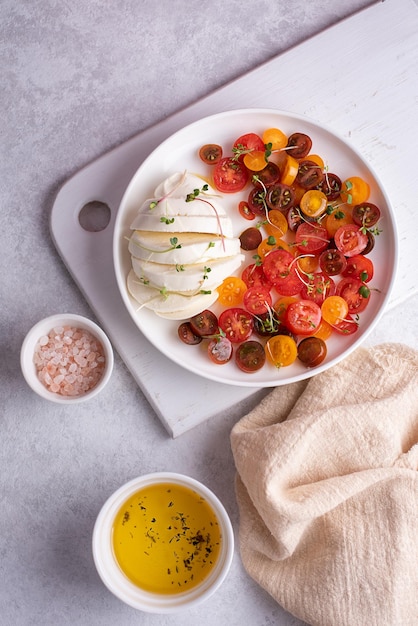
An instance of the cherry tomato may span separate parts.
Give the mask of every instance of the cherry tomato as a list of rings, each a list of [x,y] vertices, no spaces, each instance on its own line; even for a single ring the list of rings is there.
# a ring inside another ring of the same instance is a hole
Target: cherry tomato
[[[273,251],[276,250],[282,249],[290,252],[289,244],[282,239],[277,237],[277,235],[269,235],[269,237],[263,239],[261,243],[257,249],[257,253],[261,260],[262,260]]]
[[[327,354],[327,347],[325,341],[317,337],[306,337],[297,345],[297,357],[302,363],[308,367],[315,367],[323,362]]]
[[[202,337],[212,335],[218,333],[218,320],[215,314],[207,309],[194,316],[190,320],[190,325],[193,333]]]
[[[239,212],[242,217],[248,220],[254,220],[256,216],[251,210],[247,202],[243,201],[240,201],[238,206],[238,210]]]
[[[295,180],[297,184],[306,190],[314,189],[320,185],[324,178],[324,174],[322,170],[314,161],[304,160],[299,163],[298,172]]]
[[[261,188],[253,188],[250,192],[248,198],[248,203],[249,209],[256,215],[262,216],[266,216],[268,209],[266,202],[266,195],[265,191]]]
[[[222,306],[229,307],[237,306],[242,303],[244,294],[247,289],[247,286],[241,278],[234,276],[226,277],[223,282],[217,289],[219,294],[218,301]]]
[[[368,239],[367,235],[363,233],[359,226],[355,224],[346,224],[339,228],[334,235],[335,246],[347,257],[351,257],[360,253],[365,249],[368,243]]]
[[[369,228],[373,226],[377,223],[380,218],[381,213],[379,208],[374,204],[367,202],[363,202],[365,203],[355,205],[353,208],[353,219],[354,223],[362,227]]]
[[[296,132],[289,136],[287,144],[287,148],[290,148],[291,156],[296,159],[300,159],[306,157],[309,153],[311,149],[312,145],[312,141],[310,137],[303,133]]]
[[[254,151],[259,151],[264,153],[265,147],[263,140],[257,134],[253,133],[247,133],[240,136],[234,143],[232,149],[236,159],[242,162],[245,155]]]
[[[253,330],[253,319],[250,313],[244,309],[237,307],[233,307],[225,310],[220,314],[219,321],[219,326],[229,340],[233,343],[239,343],[248,339]]]
[[[273,209],[268,212],[266,222],[262,225],[267,235],[280,238],[284,236],[288,230],[288,223],[286,218],[282,212],[278,210]]]
[[[285,319],[286,310],[290,304],[297,301],[297,298],[293,296],[282,296],[275,302],[273,308],[275,316],[282,323]]]
[[[282,183],[276,183],[269,188],[266,197],[266,201],[267,205],[270,209],[286,211],[291,208],[294,204],[295,196],[294,192],[291,187]]]
[[[288,327],[294,334],[304,336],[313,335],[319,326],[321,319],[321,308],[316,303],[311,300],[306,300],[302,299],[289,305],[286,311],[285,322]]]
[[[240,344],[237,349],[235,355],[236,364],[241,370],[247,373],[251,373],[259,370],[264,366],[266,359],[264,347],[260,342],[252,340],[253,341],[246,341]]]
[[[272,300],[270,292],[268,289],[261,287],[254,287],[247,289],[244,295],[243,302],[245,307],[248,311],[254,315],[261,315],[267,313],[271,309],[272,305]]]
[[[248,169],[253,172],[259,172],[265,168],[267,162],[265,154],[265,149],[261,150],[263,151],[255,150],[244,155],[243,162]]]
[[[347,276],[340,281],[337,287],[337,295],[341,296],[348,304],[348,312],[351,314],[356,314],[365,310],[370,300],[370,289],[361,281]]]
[[[272,337],[266,342],[265,349],[265,353],[268,361],[274,366],[278,368],[291,365],[297,359],[297,344],[293,337],[286,335],[277,335]]]
[[[343,182],[341,190],[340,195],[343,201],[349,204],[354,205],[361,204],[367,201],[370,193],[370,188],[367,182],[362,178],[357,176],[353,176]]]
[[[329,202],[331,202],[338,199],[340,195],[342,185],[342,181],[336,174],[332,173],[325,172],[324,177],[319,186],[319,190],[323,192],[326,196]]]
[[[230,361],[233,353],[233,349],[231,341],[225,337],[219,336],[214,338],[209,342],[207,350],[208,350],[208,354],[212,362],[221,365],[226,363]]]
[[[265,145],[271,144],[270,148],[272,151],[279,150],[286,147],[288,141],[287,137],[280,129],[274,128],[270,128],[265,130],[262,136],[262,139]]]
[[[368,242],[366,247],[362,252],[363,256],[368,254],[373,250],[375,243],[375,237],[371,231],[367,229],[366,233],[367,239],[368,237]]]
[[[323,220],[323,224],[327,231],[330,237],[334,237],[337,230],[342,226],[346,224],[353,224],[352,213],[352,208],[347,205],[344,206],[334,209],[331,214],[327,215]]]
[[[261,171],[258,171],[256,176],[252,180],[253,185],[258,188],[267,188],[280,181],[280,169],[276,163],[269,161]]]
[[[289,336],[290,332],[276,317],[270,310],[268,314],[258,315],[254,317],[254,332],[261,337],[270,337],[274,336],[278,334],[285,334]]]
[[[179,325],[178,330],[178,336],[185,344],[190,345],[197,345],[202,341],[202,337],[194,332],[190,323],[191,322],[184,322]]]
[[[320,306],[328,296],[334,295],[336,291],[336,285],[330,276],[321,272],[317,272],[307,277],[304,281],[301,292],[301,297],[304,299],[312,300]]]
[[[329,276],[335,276],[339,274],[343,273],[347,266],[347,259],[341,251],[337,249],[330,248],[323,251],[319,257],[319,265],[322,271]]]
[[[297,264],[302,273],[310,274],[316,271],[318,267],[318,255],[308,254],[310,255],[301,255],[297,256]]]
[[[374,271],[374,267],[373,262],[362,254],[358,254],[360,255],[355,255],[349,258],[347,262],[346,268],[341,272],[344,277],[350,277],[355,278],[365,283],[369,282],[373,277]]]
[[[265,287],[269,289],[271,288],[272,284],[268,279],[265,274],[261,265],[251,264],[246,266],[242,272],[241,277],[247,287]]]
[[[244,166],[239,161],[235,160],[231,157],[224,157],[214,166],[213,175],[213,181],[216,189],[224,193],[232,193],[240,191],[244,188],[248,180],[248,172]]]
[[[262,240],[262,236],[260,230],[254,227],[250,227],[243,231],[239,237],[240,241],[240,245],[243,250],[248,251],[257,249],[260,244]]]
[[[329,245],[329,239],[327,231],[325,228],[316,223],[301,222],[296,231],[295,240],[298,250],[302,253],[309,253],[318,254],[324,250]]]
[[[333,295],[328,297],[321,306],[321,311],[323,319],[329,324],[333,327],[341,323],[346,317],[348,313],[348,304],[341,296],[337,295]]]
[[[330,337],[333,331],[333,327],[326,321],[322,318],[320,323],[315,333],[314,332],[314,336],[319,338],[325,341]]]
[[[354,333],[358,330],[359,326],[358,322],[354,320],[351,315],[347,314],[346,316],[339,324],[334,326],[333,330],[339,334],[344,335],[349,335]]]
[[[277,249],[265,256],[263,263],[263,271],[270,283],[274,285],[278,281],[286,278],[292,274],[296,274],[296,270],[294,262],[294,256],[286,250],[281,249]]]
[[[293,232],[295,232],[299,226],[304,220],[302,216],[301,212],[298,207],[294,207],[289,210],[287,214],[288,228]]]
[[[303,213],[307,216],[312,218],[316,218],[322,215],[327,209],[328,203],[326,196],[320,190],[312,189],[307,191],[303,196],[300,202],[300,208]]]
[[[313,162],[320,167],[322,171],[324,170],[325,166],[325,164],[321,156],[320,156],[316,154],[308,154],[306,158],[308,160]]]
[[[216,144],[205,144],[200,148],[199,152],[199,156],[204,163],[211,165],[213,165],[219,162],[222,157],[223,152],[222,147]]]
[[[293,184],[296,178],[298,171],[299,166],[299,162],[293,156],[287,155],[283,170],[281,175],[280,182],[289,186]]]

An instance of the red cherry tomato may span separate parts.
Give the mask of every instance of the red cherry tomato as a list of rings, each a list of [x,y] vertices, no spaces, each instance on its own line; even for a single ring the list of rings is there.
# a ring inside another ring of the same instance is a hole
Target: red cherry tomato
[[[256,216],[251,210],[248,204],[248,202],[242,201],[240,201],[238,206],[238,210],[241,216],[245,219],[250,220],[254,220]]]
[[[218,333],[218,320],[216,316],[211,310],[205,310],[200,313],[194,316],[190,320],[190,325],[193,332],[195,334],[202,337],[212,335]]]
[[[309,336],[315,333],[321,321],[321,309],[316,303],[311,300],[298,300],[298,301],[291,303],[287,308],[285,315],[285,323],[291,331],[296,335]]]
[[[364,256],[363,254],[359,254],[348,258],[346,267],[341,274],[345,277],[350,277],[355,278],[365,283],[369,282],[373,277],[374,271],[374,267],[373,262],[369,258]]]
[[[338,323],[338,325],[333,325],[333,330],[339,334],[344,335],[350,335],[356,332],[359,327],[359,323],[348,313],[345,318]]]
[[[248,311],[254,315],[262,315],[266,313],[271,309],[272,305],[272,298],[268,289],[261,287],[252,287],[247,290],[244,295],[243,303],[245,307]]]
[[[253,319],[250,313],[244,309],[237,307],[233,307],[223,311],[220,315],[219,320],[219,326],[229,340],[233,343],[239,343],[248,339],[253,331]]]
[[[339,227],[334,236],[335,245],[346,257],[350,257],[359,254],[364,251],[369,242],[367,234],[363,233],[359,226],[355,224],[346,224]]]
[[[365,310],[370,300],[370,290],[362,281],[350,277],[342,279],[337,286],[337,295],[341,296],[348,304],[348,312],[351,314],[357,314]]]
[[[248,180],[248,172],[244,166],[239,161],[235,160],[231,157],[224,157],[214,166],[213,175],[213,181],[216,189],[224,193],[232,193],[240,191],[244,188]]]
[[[297,246],[301,253],[310,254],[318,254],[328,247],[329,241],[329,237],[326,228],[323,227],[316,223],[302,222],[298,227],[296,231],[295,240]]]
[[[242,270],[241,278],[248,287],[264,287],[270,290],[272,284],[266,276],[261,265],[251,264]]]
[[[266,357],[264,347],[260,342],[251,340],[253,341],[246,341],[240,344],[236,350],[235,357],[237,366],[243,371],[247,373],[251,373],[259,370],[265,365]]]
[[[275,286],[276,290],[282,295],[295,295],[301,292],[302,286],[302,282],[297,272],[295,260],[292,254],[286,250],[280,249],[276,249],[265,255],[263,262],[263,271],[270,283]]]
[[[242,163],[245,154],[256,151],[258,152],[260,151],[265,152],[265,146],[263,141],[261,137],[254,133],[248,133],[240,136],[233,144],[232,151],[237,159]]]
[[[221,336],[211,339],[208,345],[208,353],[210,360],[216,364],[222,365],[230,361],[232,357],[233,351],[232,343],[228,338]]]
[[[376,224],[380,218],[381,213],[379,208],[374,204],[367,202],[362,203],[354,206],[352,215],[354,223],[362,227],[370,228]]]
[[[332,278],[326,274],[321,272],[317,272],[306,278],[305,277],[301,292],[301,297],[304,299],[312,300],[320,306],[328,296],[334,295],[336,292],[336,285]]]

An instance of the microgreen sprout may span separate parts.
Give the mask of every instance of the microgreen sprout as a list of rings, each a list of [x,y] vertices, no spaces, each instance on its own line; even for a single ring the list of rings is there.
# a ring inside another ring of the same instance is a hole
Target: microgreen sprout
[[[207,192],[209,188],[208,184],[204,184],[201,189],[196,188],[190,193],[186,195],[186,202],[190,202],[194,200],[199,196],[201,192]]]

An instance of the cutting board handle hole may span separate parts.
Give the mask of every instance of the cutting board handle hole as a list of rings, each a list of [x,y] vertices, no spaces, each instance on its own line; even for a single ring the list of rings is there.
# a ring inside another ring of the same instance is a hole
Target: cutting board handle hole
[[[84,230],[91,232],[99,232],[105,229],[109,224],[111,217],[111,211],[109,207],[106,203],[99,201],[90,201],[81,208],[78,218],[81,226]]]

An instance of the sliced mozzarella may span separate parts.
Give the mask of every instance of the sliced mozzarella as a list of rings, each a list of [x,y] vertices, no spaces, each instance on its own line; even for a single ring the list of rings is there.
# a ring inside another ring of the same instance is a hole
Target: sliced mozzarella
[[[127,288],[132,297],[141,305],[137,308],[144,306],[163,317],[181,320],[198,313],[206,308],[210,307],[217,300],[218,294],[215,289],[211,293],[205,294],[190,292],[190,295],[169,292],[163,295],[159,290],[147,286],[140,282],[132,269],[127,277]],[[189,311],[196,311],[191,313]]]
[[[211,215],[186,215],[173,217],[162,223],[159,215],[150,215],[138,214],[131,226],[132,230],[173,233],[177,232],[206,233],[231,238],[234,236],[231,220],[227,217],[217,217],[215,214]]]
[[[206,289],[213,286],[215,288],[221,284],[223,280],[239,268],[243,259],[243,255],[237,255],[233,257],[211,261],[207,263],[176,265],[168,265],[152,262],[140,260],[132,256],[132,267],[137,277],[145,283],[157,288],[164,288],[169,291],[184,292],[194,291],[200,289]]]
[[[155,198],[160,198],[168,196],[173,197],[185,197],[196,189],[202,190],[203,185],[208,185],[208,191],[204,192],[207,195],[218,195],[216,191],[205,179],[200,176],[187,171],[183,172],[176,172],[168,177],[157,186],[154,192]]]
[[[189,264],[208,261],[214,259],[233,256],[240,253],[240,242],[238,238],[223,238],[205,233],[180,233],[176,232],[170,233],[143,231],[136,230],[132,233],[128,248],[131,255],[137,258],[167,264]],[[182,247],[173,247],[172,238],[177,238],[177,245]]]

